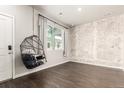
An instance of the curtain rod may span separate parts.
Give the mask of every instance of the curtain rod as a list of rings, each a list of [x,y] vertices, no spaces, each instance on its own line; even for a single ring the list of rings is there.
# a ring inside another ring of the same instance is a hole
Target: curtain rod
[[[67,29],[69,28],[67,27],[62,25],[52,20],[47,17],[44,16],[40,14],[38,15],[41,16],[44,18],[48,19],[50,21],[54,22],[54,23],[59,25]]]

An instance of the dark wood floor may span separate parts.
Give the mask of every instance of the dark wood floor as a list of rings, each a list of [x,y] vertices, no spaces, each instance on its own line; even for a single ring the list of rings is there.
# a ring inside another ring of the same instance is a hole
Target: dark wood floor
[[[88,87],[86,88],[104,87],[106,88],[111,87],[115,88],[116,87],[124,87],[124,72],[120,70],[108,68],[101,67],[90,65],[77,63],[71,62],[70,62],[54,67],[44,70],[40,71],[36,73],[12,80],[2,83],[0,85],[1,88],[7,87],[8,88],[43,88],[83,88]]]

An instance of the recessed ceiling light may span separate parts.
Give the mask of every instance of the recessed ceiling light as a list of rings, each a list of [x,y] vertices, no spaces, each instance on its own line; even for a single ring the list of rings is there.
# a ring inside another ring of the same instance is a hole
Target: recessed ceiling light
[[[80,12],[82,11],[82,8],[80,8],[76,9]]]

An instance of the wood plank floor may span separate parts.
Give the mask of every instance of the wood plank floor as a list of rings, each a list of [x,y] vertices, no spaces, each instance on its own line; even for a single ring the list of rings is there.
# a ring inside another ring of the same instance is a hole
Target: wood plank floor
[[[99,87],[103,88],[107,88],[112,87],[112,88],[119,87],[124,87],[124,71],[123,71],[116,69],[102,67],[90,65],[78,63],[71,62],[67,62],[69,63],[62,64],[55,67],[50,68],[45,70],[40,71],[36,73],[19,78],[2,83],[0,85],[1,88],[36,88],[97,88],[95,87],[99,88]]]

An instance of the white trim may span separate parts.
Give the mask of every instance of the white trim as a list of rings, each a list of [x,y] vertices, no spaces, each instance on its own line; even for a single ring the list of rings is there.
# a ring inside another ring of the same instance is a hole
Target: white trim
[[[54,67],[61,64],[69,62],[67,61],[63,61],[65,62],[61,62],[53,65],[50,65],[46,67],[37,69],[31,72],[28,72],[15,75],[15,78],[18,78],[26,75],[30,75],[29,74],[37,72],[48,68]]]
[[[111,66],[103,64],[98,63],[100,64],[96,63],[93,62],[94,61],[96,60],[90,59],[83,59],[79,60],[79,61],[75,59],[71,59],[70,61],[78,63],[86,64],[98,66],[104,67],[117,69],[121,69],[123,72],[124,70],[122,67]],[[108,61],[102,60],[98,60],[96,61],[106,62]],[[93,63],[91,63],[87,61],[93,61],[91,62]],[[81,60],[82,60],[82,61],[81,62]],[[84,60],[84,61],[83,62],[83,60]]]
[[[15,77],[15,20],[13,15],[13,42],[12,40],[13,46],[13,80]]]
[[[14,16],[0,12],[0,15],[5,16],[11,18],[12,18],[13,29],[12,34],[12,44],[13,48],[12,53],[12,77],[14,80],[15,74],[15,23]]]

